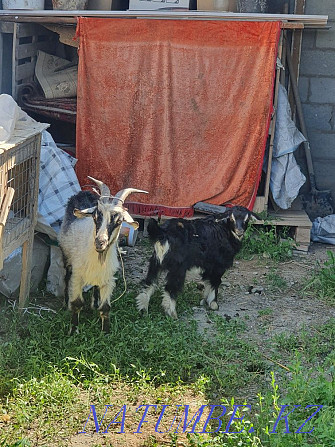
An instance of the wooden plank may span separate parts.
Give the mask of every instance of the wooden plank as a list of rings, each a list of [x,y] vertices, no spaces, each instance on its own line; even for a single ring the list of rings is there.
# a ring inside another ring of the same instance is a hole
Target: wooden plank
[[[37,221],[38,196],[39,182],[38,182],[40,167],[40,159],[41,137],[40,133],[37,138],[36,144],[35,165],[35,183],[34,188],[31,199],[33,200],[32,220],[27,239],[23,244],[22,257],[22,268],[20,289],[19,300],[19,309],[24,308],[28,298],[30,290],[31,269],[32,265],[33,242],[34,238],[34,231]]]
[[[0,21],[0,33],[13,33],[14,31],[14,23],[10,22],[8,22]]]
[[[295,237],[296,242],[304,243],[308,243],[310,242],[310,238],[311,228],[299,226],[296,229],[296,239]]]
[[[14,23],[13,37],[12,50],[12,95],[15,100],[16,98],[16,94],[15,90],[16,82],[16,67],[15,50],[17,42],[17,35],[18,23]]]
[[[33,35],[36,34],[36,29],[39,26],[33,23],[20,23],[17,32],[17,37],[20,38],[28,37]]]
[[[266,204],[265,206],[266,201],[264,196],[257,196],[254,204],[253,211],[256,213],[260,213],[266,210]]]
[[[38,51],[40,50],[45,51],[49,49],[50,45],[50,41],[41,41],[39,42],[35,37],[35,42],[25,44],[21,44],[17,46],[16,51],[16,60],[19,60],[25,58],[32,57],[36,56]]]
[[[306,26],[302,23],[294,22],[290,22],[292,23],[282,23],[281,28],[284,29],[292,29],[303,30],[305,27]]]
[[[294,211],[288,210],[282,210],[277,213],[269,214],[269,221],[275,225],[286,226],[302,226],[306,228],[312,228],[312,223],[308,217],[305,211],[301,210]],[[262,221],[258,221],[254,223],[257,224],[262,225],[267,222]]]
[[[33,239],[34,235],[34,231],[33,226],[29,233],[28,239],[24,243],[22,249],[22,267],[20,287],[19,300],[19,311],[23,309],[27,301],[29,295],[30,289],[31,270],[32,262]]]
[[[28,228],[21,233],[19,237],[18,237],[14,240],[8,243],[6,241],[6,231],[3,239],[4,243],[3,249],[4,257],[5,258],[11,254],[14,250],[23,245],[23,243],[27,240],[28,234]],[[20,225],[23,229],[26,225],[26,221],[24,218],[20,224]]]
[[[34,76],[35,72],[35,67],[36,63],[35,59],[30,62],[26,63],[22,65],[19,65],[16,67],[15,82],[16,85],[18,81],[25,80],[32,80]]]

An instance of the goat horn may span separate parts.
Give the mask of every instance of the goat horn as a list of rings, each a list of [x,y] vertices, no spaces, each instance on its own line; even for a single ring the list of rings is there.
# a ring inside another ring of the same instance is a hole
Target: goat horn
[[[100,190],[101,195],[104,196],[109,196],[111,195],[108,186],[103,183],[103,182],[96,179],[92,177],[88,176],[88,178],[96,183]]]
[[[122,190],[121,190],[115,195],[113,200],[112,203],[114,205],[120,205],[120,201],[121,202],[121,206],[129,195],[132,193],[143,193],[148,194],[148,192],[147,191],[131,188],[127,188]]]

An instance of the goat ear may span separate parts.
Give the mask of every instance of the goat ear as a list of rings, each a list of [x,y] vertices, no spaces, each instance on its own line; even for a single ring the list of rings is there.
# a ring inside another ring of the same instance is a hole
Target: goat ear
[[[134,221],[133,219],[128,212],[124,210],[123,213],[123,220],[129,224],[135,229],[133,230],[137,230],[139,226],[138,222]]]
[[[73,210],[73,214],[78,218],[91,217],[93,214],[96,208],[97,207],[91,207],[93,208],[83,209],[85,210],[80,210],[76,208]]]
[[[256,213],[249,211],[250,216],[250,220],[255,220],[253,221],[258,220],[258,221],[262,220]]]

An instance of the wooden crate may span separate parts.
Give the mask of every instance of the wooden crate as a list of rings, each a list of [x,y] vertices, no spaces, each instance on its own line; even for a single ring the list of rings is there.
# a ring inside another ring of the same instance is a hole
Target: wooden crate
[[[22,85],[28,84],[34,80],[35,68],[38,50],[49,52],[54,52],[58,39],[58,35],[40,25],[32,23],[22,23],[4,22],[0,21],[0,31],[1,35],[0,42],[0,60],[7,69],[3,71],[0,85],[1,93],[6,93],[10,94],[17,100],[18,91]]]
[[[19,301],[19,307],[23,308],[29,294],[30,287],[31,265],[34,230],[37,218],[38,188],[41,139],[41,131],[49,125],[37,124],[34,129],[24,130],[15,130],[14,134],[8,142],[0,145],[0,201],[1,205],[0,214],[0,269],[2,269],[4,259],[21,246],[23,247],[22,254],[22,268]]]
[[[287,210],[282,210],[275,212],[269,213],[269,220],[271,224],[280,227],[286,227],[291,228],[293,232],[293,236],[296,243],[296,249],[303,252],[307,252],[309,248],[310,244],[310,234],[312,226],[312,223],[309,218],[305,211],[301,210],[294,210],[291,209]],[[267,223],[263,221],[255,221],[254,223],[258,225],[264,225]]]

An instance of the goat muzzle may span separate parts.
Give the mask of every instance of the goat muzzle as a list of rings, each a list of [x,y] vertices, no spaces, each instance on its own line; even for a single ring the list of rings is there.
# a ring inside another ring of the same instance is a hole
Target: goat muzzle
[[[106,237],[95,238],[95,247],[96,251],[100,253],[106,250],[106,249],[108,245],[108,238]]]

